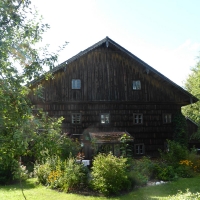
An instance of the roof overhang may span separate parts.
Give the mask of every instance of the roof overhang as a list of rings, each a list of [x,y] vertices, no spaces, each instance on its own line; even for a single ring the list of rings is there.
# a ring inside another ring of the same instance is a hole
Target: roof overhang
[[[91,46],[83,51],[79,52],[78,54],[67,60],[62,63],[48,72],[53,74],[60,70],[65,70],[67,66],[67,65],[84,55],[99,47],[103,45],[108,48],[113,46],[119,50],[120,51],[127,55],[132,59],[137,62],[142,66],[144,67],[145,71],[149,74],[151,73],[153,77],[154,77],[163,81],[170,86],[174,87],[179,92],[185,95],[186,99],[187,99],[184,104],[186,105],[197,102],[198,100],[197,98],[172,81],[168,78],[143,61],[133,54],[115,42],[108,37],[107,37],[102,40]],[[38,83],[44,79],[45,77],[46,76],[41,76],[39,79],[35,80],[34,80],[29,84],[33,85]]]

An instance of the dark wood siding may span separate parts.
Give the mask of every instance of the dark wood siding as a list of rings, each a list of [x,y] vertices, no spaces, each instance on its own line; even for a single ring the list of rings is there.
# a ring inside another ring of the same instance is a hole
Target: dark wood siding
[[[163,149],[166,139],[172,139],[173,129],[172,124],[163,124],[162,117],[164,113],[169,113],[173,115],[180,111],[182,103],[185,100],[182,94],[163,80],[156,77],[150,72],[150,73],[141,65],[114,47],[108,48],[101,46],[72,62],[56,72],[53,79],[41,82],[44,88],[44,100],[42,100],[32,94],[30,95],[31,101],[35,104],[37,108],[41,107],[52,116],[56,117],[63,116],[65,119],[63,123],[63,132],[67,132],[72,135],[83,134],[83,132],[93,129],[100,131],[126,131],[135,137],[135,143],[145,143],[145,152],[152,155],[156,153],[158,148]],[[103,126],[100,122],[100,113],[110,113],[110,124]],[[81,124],[77,125],[71,124],[71,113],[81,113]],[[143,113],[143,124],[137,125],[133,124],[133,113]],[[81,89],[71,90],[71,83],[72,79],[81,79]],[[132,85],[133,80],[141,80],[141,90],[133,90]]]

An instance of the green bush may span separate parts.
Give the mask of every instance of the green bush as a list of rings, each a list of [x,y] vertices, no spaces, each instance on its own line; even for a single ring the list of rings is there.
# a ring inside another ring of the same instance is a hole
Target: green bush
[[[130,186],[130,182],[128,178],[127,167],[127,163],[126,165],[127,159],[125,158],[118,158],[111,154],[111,153],[109,154],[98,154],[94,159],[91,173],[92,177],[91,185],[93,189],[97,190],[105,195],[117,194],[118,193],[123,190],[128,189]]]
[[[133,186],[135,186],[133,185],[139,186],[147,184],[147,182],[151,179],[155,177],[155,164],[151,159],[147,157],[143,157],[143,158],[135,160],[132,159],[132,162],[130,162],[129,171],[129,178]]]
[[[137,186],[142,186],[146,185],[149,179],[146,175],[143,174],[138,171],[137,171],[132,170],[128,172],[128,177],[132,187]]]
[[[194,177],[194,172],[190,166],[180,165],[175,169],[175,170],[178,176],[184,178],[189,178]]]
[[[174,167],[166,164],[160,163],[161,164],[157,164],[155,167],[156,171],[156,178],[160,180],[167,181],[176,180],[178,177],[176,172],[175,171]]]
[[[19,181],[21,179],[23,181],[27,179],[28,177],[28,171],[26,170],[26,166],[21,165],[20,166],[18,161],[13,159],[14,160],[10,160],[10,162],[4,163],[5,162],[0,162],[0,184],[2,185],[10,183],[13,181]]]
[[[38,182],[44,185],[47,185],[47,179],[49,174],[51,170],[50,166],[48,162],[44,163],[46,164],[41,164],[41,165],[36,163],[35,167],[34,168],[34,174],[37,176]]]
[[[76,190],[82,186],[86,185],[87,179],[87,174],[88,172],[86,167],[82,164],[77,163],[75,159],[75,158],[70,157],[66,160],[62,161],[59,157],[55,157],[47,159],[46,163],[42,165],[36,165],[35,168],[35,173],[38,179],[39,183],[46,185],[51,188],[54,189],[58,189],[61,191],[70,192],[68,191]]]
[[[13,178],[13,176],[11,166],[5,166],[2,164],[0,164],[0,185],[2,185],[6,184],[12,180]]]
[[[168,140],[168,146],[169,150],[166,152],[164,152],[160,151],[161,159],[168,164],[175,167],[176,166],[179,164],[180,160],[186,160],[189,154],[188,148],[183,145],[181,145],[178,143],[177,142]]]
[[[88,171],[87,167],[86,167],[82,164],[77,163],[75,159],[74,158],[70,158],[65,161],[64,162],[64,168],[63,173],[61,177],[58,182],[60,182],[59,183],[61,190],[67,192],[67,191],[71,191],[79,189],[82,187],[86,186],[87,182],[87,177]]]

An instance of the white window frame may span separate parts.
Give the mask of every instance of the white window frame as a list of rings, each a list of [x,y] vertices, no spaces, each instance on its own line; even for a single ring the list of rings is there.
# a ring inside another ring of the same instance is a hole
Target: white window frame
[[[141,81],[139,80],[133,80],[132,85],[133,90],[141,90]]]
[[[81,89],[81,80],[79,79],[72,79],[72,89]]]
[[[103,124],[109,124],[110,122],[110,114],[108,113],[101,113],[100,116],[100,123]]]
[[[142,143],[138,144],[135,144],[134,147],[134,153],[137,155],[144,155],[145,153],[145,145]]]
[[[166,124],[173,122],[172,121],[172,114],[170,113],[164,113],[163,116],[163,123]]]
[[[74,124],[81,124],[81,113],[72,113],[71,116],[71,123]]]
[[[143,124],[143,114],[141,113],[133,113],[133,124]]]

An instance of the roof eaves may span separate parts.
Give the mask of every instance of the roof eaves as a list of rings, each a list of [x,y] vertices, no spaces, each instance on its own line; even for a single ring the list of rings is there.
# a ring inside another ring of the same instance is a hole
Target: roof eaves
[[[54,73],[59,70],[65,67],[66,67],[66,65],[72,62],[82,56],[86,54],[96,48],[100,46],[104,43],[110,43],[123,52],[128,55],[142,65],[147,69],[160,77],[183,93],[194,100],[195,102],[199,100],[194,96],[175,83],[165,76],[156,70],[152,67],[136,56],[127,50],[123,47],[118,44],[107,36],[107,37],[93,45],[83,51],[80,52],[71,58],[58,65],[58,66],[49,71],[49,73]],[[36,80],[37,81],[33,81],[30,83],[34,84],[40,81],[44,78],[44,76],[40,76],[42,77]]]
[[[138,62],[145,67],[150,71],[156,74],[167,82],[171,84],[179,90],[184,93],[188,96],[193,98],[195,102],[199,100],[199,99],[194,96],[175,83],[165,76],[156,70],[152,67],[136,56],[127,50],[123,47],[118,44],[109,38],[107,36],[108,41],[123,52],[125,53]]]

